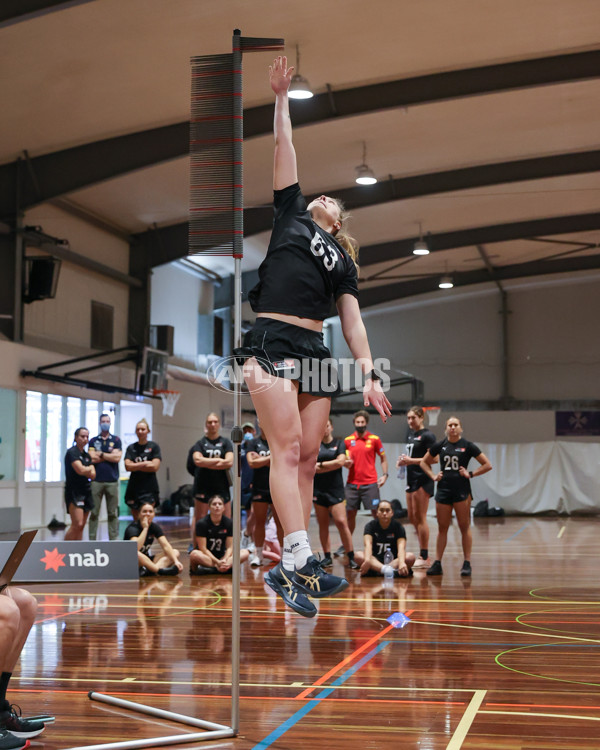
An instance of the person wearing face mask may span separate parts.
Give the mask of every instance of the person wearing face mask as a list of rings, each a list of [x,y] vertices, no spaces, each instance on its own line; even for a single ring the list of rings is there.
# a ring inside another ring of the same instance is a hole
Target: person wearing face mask
[[[89,540],[96,540],[97,536],[98,523],[103,497],[106,497],[109,541],[119,539],[119,462],[122,455],[122,444],[120,438],[110,433],[111,419],[109,414],[103,413],[100,417],[100,434],[90,440],[89,451],[96,473],[96,478],[91,484],[91,489],[94,506],[89,517]]]
[[[349,470],[345,493],[347,506],[348,524],[351,534],[354,532],[357,512],[362,504],[365,509],[370,511],[375,519],[380,498],[380,490],[388,479],[388,464],[383,445],[380,438],[367,430],[370,415],[364,410],[359,410],[354,415],[353,419],[355,431],[344,440],[347,458],[345,465]],[[380,457],[382,473],[379,477],[376,473],[376,456]]]

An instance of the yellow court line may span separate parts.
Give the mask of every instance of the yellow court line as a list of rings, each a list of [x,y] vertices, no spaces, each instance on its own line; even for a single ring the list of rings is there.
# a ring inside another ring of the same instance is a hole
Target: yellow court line
[[[563,535],[566,529],[566,526],[563,526],[558,533],[557,538],[560,539]]]
[[[600,643],[599,639],[583,638],[572,636],[555,635],[529,631],[524,631],[504,629],[481,626],[464,625],[448,623],[439,623],[415,620],[411,619],[411,624],[419,624],[443,627],[470,629],[506,633],[513,635],[519,634],[537,638],[543,637],[551,639],[560,639],[572,641],[579,641],[589,643]],[[485,643],[479,645],[486,645]]]
[[[505,711],[481,710],[480,713],[487,714],[515,715],[565,719],[585,720],[600,721],[600,717],[583,716],[564,714],[555,714],[547,713],[527,712]]]
[[[460,750],[461,747],[477,714],[479,708],[487,692],[486,690],[476,690],[451,739],[447,746],[446,750]]]

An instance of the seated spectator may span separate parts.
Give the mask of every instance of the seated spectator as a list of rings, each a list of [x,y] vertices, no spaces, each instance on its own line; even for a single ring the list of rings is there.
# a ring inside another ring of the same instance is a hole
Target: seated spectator
[[[230,573],[233,565],[233,524],[230,518],[224,515],[225,507],[225,500],[219,495],[213,495],[209,501],[209,513],[196,523],[194,539],[195,548],[190,554],[190,575],[201,575],[211,573]],[[240,554],[240,562],[245,562],[249,557],[248,549],[241,549]]]
[[[17,706],[11,705],[6,696],[8,685],[11,677],[36,616],[37,602],[29,592],[15,587],[5,587],[0,594],[0,750],[10,750],[29,747],[28,739],[40,734],[45,728],[43,721],[29,720],[21,717],[21,709]]]
[[[377,510],[376,518],[367,523],[364,530],[364,552],[356,552],[355,557],[360,566],[360,573],[364,576],[385,576],[386,568],[384,561],[386,549],[390,548],[393,558],[389,564],[393,572],[394,577],[407,577],[412,576],[412,567],[416,559],[414,553],[406,553],[406,533],[401,523],[393,517],[393,510],[391,504],[388,500],[380,500]]]
[[[140,576],[159,575],[168,576],[177,575],[183,570],[183,566],[179,559],[179,551],[172,547],[160,526],[153,521],[155,514],[154,503],[146,502],[140,506],[138,519],[129,524],[125,531],[124,540],[133,540],[137,542],[139,570]],[[160,545],[163,554],[155,560],[151,548],[156,539]]]

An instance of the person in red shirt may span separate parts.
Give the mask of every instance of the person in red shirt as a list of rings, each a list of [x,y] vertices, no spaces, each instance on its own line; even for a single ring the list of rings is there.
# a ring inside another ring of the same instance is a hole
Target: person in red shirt
[[[380,496],[380,490],[387,480],[388,476],[388,464],[383,445],[380,438],[367,430],[369,415],[366,410],[358,410],[353,417],[355,432],[345,438],[347,460],[345,464],[349,471],[346,487],[346,497],[349,532],[354,533],[357,512],[361,505],[376,517]],[[382,473],[378,476],[376,468],[376,456],[380,457]]]

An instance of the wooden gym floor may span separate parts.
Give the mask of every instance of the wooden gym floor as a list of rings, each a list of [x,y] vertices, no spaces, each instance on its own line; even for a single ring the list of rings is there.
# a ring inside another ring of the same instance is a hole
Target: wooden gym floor
[[[442,578],[433,579],[418,571],[411,581],[396,581],[388,591],[381,580],[349,575],[351,586],[338,597],[320,602],[318,617],[309,621],[289,612],[262,582],[263,571],[242,566],[241,729],[239,738],[177,745],[186,748],[247,748],[355,750],[370,748],[502,750],[598,750],[600,746],[600,593],[598,589],[598,544],[600,517],[475,519],[472,579],[461,579],[458,529],[451,528]],[[53,750],[116,741],[172,735],[196,730],[88,700],[88,690],[107,693],[229,726],[231,581],[225,577],[188,578],[187,570],[179,579],[143,579],[139,582],[30,585],[40,604],[39,615],[10,685],[9,698],[22,706],[24,715],[46,712],[56,715],[56,721],[31,746]],[[163,527],[181,550],[187,549],[187,519],[166,520]],[[388,615],[402,611],[411,621],[401,629],[388,627]],[[409,549],[417,552],[414,532],[408,528]],[[432,548],[437,526],[431,518]],[[335,549],[338,533],[331,529]]]

